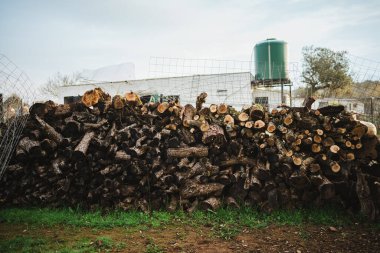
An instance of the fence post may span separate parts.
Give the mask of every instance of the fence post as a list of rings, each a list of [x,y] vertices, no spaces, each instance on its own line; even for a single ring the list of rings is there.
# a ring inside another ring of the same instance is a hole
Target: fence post
[[[0,93],[0,123],[2,123],[4,118],[3,105],[3,94]]]
[[[371,117],[372,123],[374,123],[374,117],[373,102],[373,97],[371,97],[370,103]]]

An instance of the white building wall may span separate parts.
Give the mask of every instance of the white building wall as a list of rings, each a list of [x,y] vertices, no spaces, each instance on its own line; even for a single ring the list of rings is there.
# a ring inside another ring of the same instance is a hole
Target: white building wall
[[[269,109],[273,109],[282,104],[281,93],[281,91],[277,89],[261,88],[253,88],[252,91],[253,102],[255,103],[266,98],[267,98],[268,102],[268,105]],[[284,89],[284,100],[285,104],[289,105],[290,103],[290,98],[288,93]]]
[[[209,75],[199,75],[179,77],[148,79],[135,80],[119,82],[114,82],[90,84],[86,84],[71,86],[59,87],[59,102],[63,103],[64,97],[83,95],[85,91],[99,87],[109,94],[113,96],[118,94],[123,95],[127,92],[132,91],[142,95],[147,94],[163,94],[164,96],[173,95],[179,95],[182,104],[190,103],[194,103],[199,93],[204,92],[208,93],[207,103],[227,103],[238,108],[243,105],[252,103],[251,86],[251,75],[248,71],[247,73],[232,73]]]

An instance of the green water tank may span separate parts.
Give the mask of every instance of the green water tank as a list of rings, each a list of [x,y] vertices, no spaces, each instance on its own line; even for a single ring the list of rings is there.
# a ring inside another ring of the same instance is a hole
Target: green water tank
[[[273,38],[271,38],[258,43],[254,46],[254,59],[253,59],[255,67],[255,80],[260,81],[278,83],[285,83],[289,82],[288,67],[288,63],[287,42]]]

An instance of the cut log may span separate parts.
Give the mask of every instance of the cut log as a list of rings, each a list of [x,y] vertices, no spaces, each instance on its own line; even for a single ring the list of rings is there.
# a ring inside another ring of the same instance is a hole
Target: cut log
[[[196,102],[196,109],[198,113],[202,108],[202,105],[206,102],[207,94],[208,93],[203,92],[197,97]]]
[[[183,107],[181,112],[180,115],[181,119],[183,120],[183,124],[185,127],[189,127],[190,126],[186,123],[189,121],[194,119],[193,118],[196,112],[196,109],[190,104],[188,104]]]
[[[332,199],[335,195],[335,188],[334,184],[325,177],[323,175],[322,179],[322,183],[319,185],[318,189],[320,193],[322,199],[329,200],[327,199]]]
[[[170,106],[168,102],[163,102],[159,104],[157,108],[157,111],[162,114],[166,111],[167,111]]]
[[[95,135],[95,132],[91,131],[92,132],[87,132],[83,137],[80,142],[76,147],[73,154],[73,159],[76,161],[81,161],[85,160],[88,148],[92,139]]]
[[[312,144],[312,145],[311,149],[313,153],[317,153],[321,152],[321,145],[317,144]]]
[[[113,97],[112,102],[113,108],[119,110],[123,108],[124,108],[125,105],[124,98],[123,98],[119,95],[117,95]]]
[[[207,121],[193,120],[185,120],[183,124],[186,126],[194,126],[198,128],[203,132],[204,132],[208,131],[209,127],[209,125]]]
[[[169,148],[167,151],[167,155],[171,157],[183,158],[188,157],[207,157],[208,155],[208,149],[209,148],[200,146],[201,147],[193,147],[173,148]]]
[[[35,118],[37,121],[42,127],[48,136],[48,137],[54,141],[58,144],[62,142],[63,138],[63,136],[59,133],[51,126],[43,120],[37,116],[35,116]]]
[[[358,167],[357,169],[357,174],[356,191],[360,204],[360,210],[362,214],[368,217],[373,221],[376,217],[376,209],[373,201],[371,198],[371,194],[370,189],[364,175]]]
[[[102,90],[101,88],[96,88],[92,90],[90,90],[85,92],[81,99],[82,103],[88,107],[89,107],[93,106],[97,104],[101,101],[105,101],[111,98],[110,97],[110,96],[103,91]]]
[[[224,124],[228,125],[233,127],[234,125],[234,119],[231,115],[227,114],[226,116],[225,114],[224,120]]]
[[[340,148],[340,147],[336,145],[334,145],[330,146],[330,150],[329,148],[330,152],[331,152],[335,154],[337,154],[339,152]]]
[[[182,198],[186,199],[194,197],[196,197],[215,196],[215,197],[220,196],[224,188],[224,185],[217,183],[200,184],[190,180],[186,182],[186,184],[181,188],[180,192]]]
[[[230,159],[226,161],[221,161],[219,164],[220,167],[229,167],[235,165],[255,165],[257,161],[249,158],[244,157],[240,157],[238,158]]]
[[[313,97],[309,97],[305,98],[305,99],[303,103],[303,106],[307,108],[309,110],[311,110],[312,105],[315,101],[315,98]]]
[[[299,166],[301,165],[303,161],[301,157],[297,155],[293,155],[292,158],[294,165]]]
[[[321,143],[322,141],[322,137],[320,135],[317,135],[313,136],[313,141],[316,143]]]
[[[231,197],[227,197],[225,201],[226,205],[231,208],[239,209],[240,207],[236,200],[234,199],[236,198]]]
[[[338,162],[334,161],[330,163],[330,167],[332,172],[337,173],[341,170],[341,167]]]
[[[211,144],[217,146],[223,145],[226,139],[225,138],[225,137],[223,129],[218,125],[216,124],[211,124],[207,132],[203,132],[202,141],[205,144]]]
[[[217,113],[220,115],[226,114],[228,111],[228,107],[227,105],[222,103],[223,104],[219,104],[217,108]]]
[[[318,109],[318,110],[322,115],[327,116],[333,116],[337,115],[343,111],[344,110],[344,106],[342,105],[332,105],[324,107]]]
[[[325,132],[321,129],[317,129],[316,132],[319,136],[322,136],[324,133]]]
[[[270,133],[272,133],[276,130],[276,126],[275,125],[273,122],[269,122],[267,127],[267,131]]]
[[[325,138],[322,142],[323,146],[326,147],[330,147],[334,145],[335,144],[334,140],[330,137]]]
[[[263,129],[265,126],[265,122],[261,120],[256,120],[254,123],[254,128],[257,129]]]
[[[215,104],[211,104],[209,108],[211,113],[213,113],[213,114],[217,112],[217,110],[218,106]]]
[[[249,121],[245,122],[245,127],[249,129],[253,127],[254,126],[254,122],[252,121]]]
[[[283,122],[286,126],[290,126],[293,122],[293,118],[292,115],[289,115],[285,117]]]
[[[221,202],[220,199],[213,197],[211,197],[205,200],[200,203],[199,208],[202,210],[211,210],[215,211],[217,209],[221,206]]]
[[[264,115],[264,109],[262,105],[258,104],[255,104],[251,106],[250,113],[250,118],[252,118],[254,120],[259,120],[263,119]]]
[[[241,113],[240,113],[238,117],[239,121],[244,122],[248,121],[249,119],[249,115],[247,113],[243,112]]]
[[[115,159],[118,161],[127,161],[131,160],[131,156],[126,153],[126,152],[122,150],[118,150],[120,151],[117,151],[115,155]]]
[[[131,92],[125,94],[125,99],[128,104],[134,106],[139,105],[143,104],[142,103],[139,96],[135,93],[131,91]]]

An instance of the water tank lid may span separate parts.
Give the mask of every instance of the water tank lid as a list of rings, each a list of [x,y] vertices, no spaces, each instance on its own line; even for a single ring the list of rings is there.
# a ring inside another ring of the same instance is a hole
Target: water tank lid
[[[287,44],[287,42],[282,40],[274,39],[276,38],[269,38],[267,39],[266,39],[262,41],[256,43],[254,47],[261,46],[261,45],[274,44]]]

